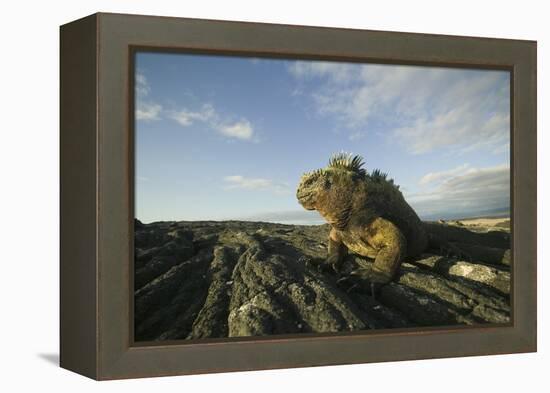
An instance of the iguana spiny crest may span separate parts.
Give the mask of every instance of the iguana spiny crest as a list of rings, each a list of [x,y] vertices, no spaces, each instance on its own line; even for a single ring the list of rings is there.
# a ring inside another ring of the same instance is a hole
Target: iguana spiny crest
[[[359,155],[342,152],[333,155],[330,159],[327,167],[309,172],[304,174],[297,189],[297,199],[306,210],[317,210],[330,223],[335,225],[337,220],[341,225],[346,218],[355,197],[354,192],[363,191],[363,185],[368,182],[373,184],[373,190],[382,187],[390,187],[398,190],[398,186],[394,185],[393,179],[387,179],[387,174],[375,169],[370,175],[364,167],[363,158]],[[336,217],[339,213],[344,216]]]

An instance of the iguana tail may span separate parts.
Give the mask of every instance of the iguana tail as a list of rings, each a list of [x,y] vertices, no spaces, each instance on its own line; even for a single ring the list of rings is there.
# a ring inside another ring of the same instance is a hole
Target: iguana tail
[[[491,264],[501,264],[510,265],[510,260],[511,237],[509,233],[497,230],[485,232],[475,232],[467,228],[443,223],[429,222],[423,223],[429,239],[428,248],[443,254],[473,261],[479,261]]]

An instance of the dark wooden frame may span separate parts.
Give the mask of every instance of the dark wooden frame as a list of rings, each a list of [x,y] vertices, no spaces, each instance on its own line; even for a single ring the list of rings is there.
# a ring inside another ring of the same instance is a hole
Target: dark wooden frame
[[[183,374],[327,365],[526,352],[536,352],[536,42],[528,41],[249,23],[99,13],[65,25],[61,27],[61,223],[60,363],[62,367],[99,380]],[[441,328],[371,331],[352,334],[285,336],[135,345],[132,340],[133,214],[133,83],[132,62],[134,50],[141,49],[292,58],[503,69],[511,71],[512,226],[513,240],[512,324],[467,328]]]

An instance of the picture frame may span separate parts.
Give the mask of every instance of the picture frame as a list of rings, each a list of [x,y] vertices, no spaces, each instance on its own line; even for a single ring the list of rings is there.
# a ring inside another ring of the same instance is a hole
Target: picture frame
[[[60,258],[60,367],[99,380],[375,362],[530,352],[536,351],[537,330],[536,299],[536,42],[532,41],[284,25],[100,13],[60,26],[61,79],[60,170],[61,245]],[[358,62],[388,64],[423,65],[508,70],[511,75],[511,195],[512,263],[511,323],[507,325],[362,331],[351,334],[325,334],[298,336],[243,337],[238,339],[136,344],[133,340],[133,246],[134,204],[133,129],[134,123],[133,54],[142,49],[153,51]]]

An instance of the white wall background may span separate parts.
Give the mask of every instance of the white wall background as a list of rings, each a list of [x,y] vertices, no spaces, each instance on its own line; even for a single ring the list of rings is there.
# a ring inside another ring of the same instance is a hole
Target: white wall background
[[[542,312],[549,294],[543,285],[549,278],[544,265],[548,256],[549,210],[543,205],[550,197],[548,173],[550,141],[544,131],[548,123],[550,37],[548,33],[548,12],[543,1],[388,1],[288,1],[200,0],[192,1],[98,0],[66,1],[4,1],[1,13],[0,108],[1,125],[0,160],[1,257],[0,310],[0,390],[5,392],[30,390],[89,391],[190,391],[321,392],[388,391],[456,392],[479,391],[518,392],[528,389],[532,392],[547,391],[549,351],[548,336],[548,314]],[[96,383],[57,367],[58,335],[58,25],[98,11],[326,26],[538,40],[539,132],[539,237],[539,352],[534,354],[497,356],[345,366],[119,381]]]

